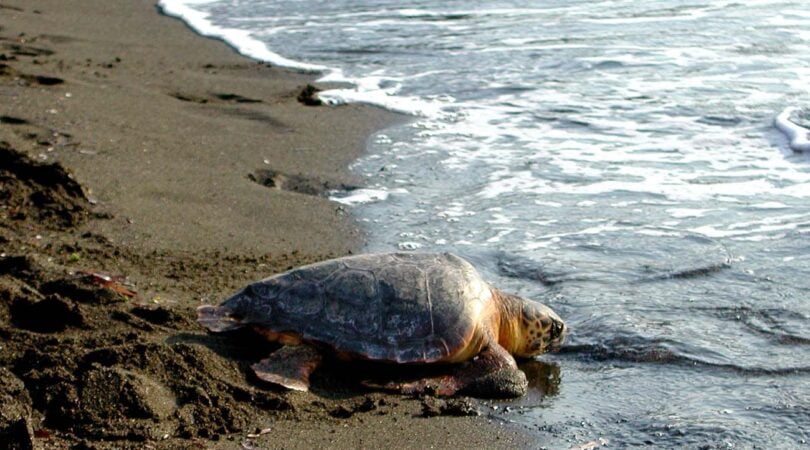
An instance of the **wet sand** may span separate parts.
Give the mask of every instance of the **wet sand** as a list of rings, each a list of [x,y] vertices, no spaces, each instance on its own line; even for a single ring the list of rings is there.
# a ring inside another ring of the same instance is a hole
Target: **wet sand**
[[[297,97],[313,78],[244,59],[222,43],[197,36],[177,20],[159,15],[152,0],[0,0],[0,399],[0,442],[15,442],[18,448],[232,448],[393,447],[398,448],[531,447],[522,431],[485,417],[488,407],[473,399],[445,400],[386,395],[362,389],[355,371],[333,362],[315,374],[312,393],[290,393],[253,378],[248,367],[273,348],[252,335],[211,336],[194,323],[194,309],[202,303],[214,303],[248,282],[302,264],[350,253],[362,245],[362,232],[344,208],[323,198],[326,190],[358,183],[345,167],[363,151],[369,134],[402,118],[380,110],[362,106],[306,106]]]

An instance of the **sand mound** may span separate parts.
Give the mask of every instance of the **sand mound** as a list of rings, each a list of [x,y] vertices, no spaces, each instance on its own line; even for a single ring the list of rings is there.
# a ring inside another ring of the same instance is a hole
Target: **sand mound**
[[[50,163],[46,164],[35,162],[25,155],[12,149],[7,143],[0,141],[0,196],[0,200],[6,207],[12,220],[34,220],[51,228],[62,226],[74,226],[82,222],[87,218],[90,204],[81,187],[61,165]]]

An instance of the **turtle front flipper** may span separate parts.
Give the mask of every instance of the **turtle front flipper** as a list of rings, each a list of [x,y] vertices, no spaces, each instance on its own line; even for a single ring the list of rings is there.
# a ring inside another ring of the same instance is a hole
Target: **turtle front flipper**
[[[280,385],[292,390],[308,391],[310,384],[309,379],[310,375],[318,366],[322,359],[321,354],[311,346],[303,344],[294,346],[284,346],[273,353],[267,358],[253,365],[252,368],[259,379]]]
[[[462,392],[478,397],[495,398],[516,398],[525,395],[528,391],[528,381],[525,374],[518,368],[514,358],[511,354],[498,344],[492,344],[473,360],[465,364],[468,366],[463,370],[461,376],[465,381]]]
[[[514,358],[502,347],[494,342],[473,359],[459,365],[449,374],[444,376],[425,378],[411,382],[379,384],[364,383],[369,387],[408,394],[430,394],[440,396],[451,396],[461,393],[467,393],[478,397],[495,398],[513,398],[525,395],[528,390],[528,382],[524,373],[518,369]]]

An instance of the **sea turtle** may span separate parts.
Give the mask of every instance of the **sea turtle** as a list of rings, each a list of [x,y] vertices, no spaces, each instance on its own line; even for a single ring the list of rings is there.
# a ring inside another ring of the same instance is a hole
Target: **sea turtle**
[[[567,332],[564,322],[547,306],[499,291],[487,284],[469,262],[451,253],[383,253],[343,257],[301,267],[248,285],[218,306],[205,305],[198,308],[198,322],[214,333],[250,326],[270,340],[282,343],[282,347],[251,367],[259,378],[296,390],[308,390],[310,375],[320,363],[322,351],[334,352],[342,359],[358,359],[408,364],[459,363],[449,374],[406,383],[382,386],[410,393],[430,391],[440,395],[452,395],[483,378],[506,369],[519,376],[518,387],[505,395],[522,395],[526,389],[526,377],[518,369],[513,356],[529,358],[560,346]]]

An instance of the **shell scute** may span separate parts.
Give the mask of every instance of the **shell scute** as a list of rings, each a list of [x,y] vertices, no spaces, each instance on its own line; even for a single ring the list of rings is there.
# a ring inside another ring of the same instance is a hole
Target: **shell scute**
[[[382,327],[385,341],[391,343],[401,342],[409,339],[424,338],[432,334],[434,330],[432,325],[434,320],[430,299],[430,293],[427,286],[424,271],[414,265],[406,264],[388,266],[379,271],[380,287]]]
[[[275,304],[278,309],[289,315],[305,315],[309,316],[318,314],[323,310],[324,302],[322,289],[318,283],[311,281],[299,281],[292,284],[275,296]]]
[[[323,289],[327,293],[330,303],[344,303],[349,305],[365,307],[370,307],[369,302],[376,303],[377,297],[377,281],[373,273],[369,271],[356,269],[346,269],[334,273],[323,283]]]
[[[267,299],[274,298],[283,290],[285,286],[281,284],[277,283],[268,283],[258,282],[248,286],[246,290],[251,295],[257,298],[265,298]]]
[[[366,270],[345,268],[335,272],[323,283],[323,290],[325,294],[325,317],[328,323],[353,331],[360,336],[377,335],[380,329],[379,298],[377,291],[377,282],[374,274]]]
[[[338,330],[353,332],[360,340],[364,336],[377,335],[379,331],[380,327],[379,315],[372,309],[367,309],[351,308],[352,313],[347,315],[347,308],[339,303],[329,303],[326,308],[326,317],[330,326],[337,327]],[[314,333],[323,334],[323,332],[315,328],[324,326],[324,324],[314,324],[310,331]]]

